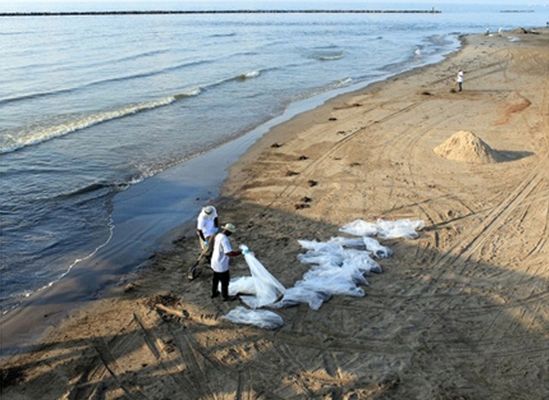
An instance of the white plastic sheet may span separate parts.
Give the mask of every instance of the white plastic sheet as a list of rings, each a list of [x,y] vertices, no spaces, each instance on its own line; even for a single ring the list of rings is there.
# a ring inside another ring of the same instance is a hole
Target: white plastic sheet
[[[282,299],[276,303],[268,306],[272,308],[285,308],[295,306],[301,303],[308,304],[309,307],[314,310],[318,310],[322,305],[326,301],[332,296],[329,293],[317,291],[299,283],[303,281],[298,281],[295,286],[287,289]]]
[[[232,280],[229,287],[229,294],[246,294],[240,298],[251,310],[241,307],[231,311],[225,318],[237,323],[244,323],[266,328],[273,329],[283,324],[282,318],[276,314],[255,309],[262,307],[268,307],[277,309],[294,306],[301,303],[307,304],[312,310],[318,310],[332,295],[343,295],[361,297],[366,294],[362,286],[369,285],[366,276],[372,272],[378,273],[382,272],[381,266],[373,259],[390,257],[393,253],[391,249],[370,236],[377,236],[382,239],[405,238],[414,238],[418,236],[416,230],[423,228],[423,222],[418,220],[385,221],[380,219],[375,223],[358,220],[344,226],[339,230],[361,238],[335,237],[326,242],[303,240],[297,241],[307,252],[298,255],[298,260],[312,266],[293,287],[286,289],[265,268],[245,246],[241,246],[252,275]]]
[[[276,329],[282,326],[284,323],[283,319],[277,314],[271,311],[265,310],[251,310],[241,306],[238,306],[222,317],[234,323],[252,325],[265,329]]]
[[[390,257],[393,253],[391,249],[387,247],[382,245],[375,239],[368,237],[363,237],[362,239],[365,246],[368,251],[376,258],[386,258]]]
[[[377,235],[378,229],[376,224],[367,222],[359,219],[345,225],[339,229],[342,232],[357,236],[373,236]]]
[[[256,293],[256,288],[254,278],[250,276],[244,277],[238,277],[230,280],[229,287],[229,295],[233,296],[241,294],[248,294],[252,295]],[[218,290],[221,290],[221,284],[220,282]]]
[[[252,276],[240,284],[234,282],[234,286],[239,285],[238,289],[243,291],[239,293],[248,293],[250,296],[242,296],[241,299],[245,304],[254,309],[259,308],[274,303],[281,298],[286,290],[282,284],[274,277],[267,270],[255,256],[254,254],[250,252],[247,246],[242,245],[240,247],[244,254],[245,259]],[[231,287],[233,282],[229,283],[229,290],[232,291]]]
[[[394,221],[389,221],[378,219],[376,223],[372,223],[361,220],[356,220],[343,226],[339,231],[356,236],[377,236],[383,239],[406,238],[410,239],[417,238],[418,234],[416,231],[424,227],[424,223],[420,220],[403,219]]]
[[[386,221],[379,218],[377,222],[378,232],[378,237],[384,239],[405,238],[410,239],[414,239],[418,237],[417,229],[418,230],[424,227],[424,223],[420,220],[414,220],[404,219],[393,221]]]

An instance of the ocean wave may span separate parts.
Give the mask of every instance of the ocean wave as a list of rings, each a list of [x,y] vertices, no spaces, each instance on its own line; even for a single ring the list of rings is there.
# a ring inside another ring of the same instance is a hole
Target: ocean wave
[[[108,233],[108,237],[103,243],[98,246],[90,253],[84,257],[75,259],[67,268],[64,272],[60,274],[57,278],[37,290],[38,291],[51,287],[62,279],[69,274],[76,265],[93,257],[103,248],[107,246],[111,241],[114,235],[115,226],[111,215],[107,223]],[[27,295],[24,297],[29,297],[31,293]]]
[[[119,182],[115,182],[99,181],[87,184],[64,193],[58,194],[52,197],[32,199],[41,202],[48,201],[54,201],[75,199],[74,205],[81,206],[91,201],[95,201],[109,195],[123,191],[127,189],[131,186],[137,184],[163,170],[161,167],[152,172],[140,173],[134,176],[127,177],[126,180]]]
[[[111,188],[113,185],[106,182],[95,182],[74,190],[68,193],[64,193],[61,195],[56,196],[57,199],[61,197],[68,197],[86,194],[92,192],[103,189],[107,188]]]
[[[71,68],[76,68],[80,69],[114,64],[129,61],[133,61],[139,59],[167,53],[171,50],[167,49],[157,49],[123,56],[119,58],[101,60],[94,62],[82,64],[75,63],[70,65]],[[8,66],[4,70],[13,70],[30,69],[48,67],[58,66],[58,62],[51,62],[47,63],[40,62],[29,64],[24,65]],[[101,82],[99,81],[90,83],[91,85]],[[71,89],[73,90],[79,88],[79,86]],[[84,85],[86,88],[89,84]],[[47,94],[49,93],[45,92],[43,93]]]
[[[26,94],[10,97],[4,98],[0,98],[0,105],[5,104],[23,101],[53,95],[68,93],[73,91],[80,87],[71,87],[69,88],[65,88],[48,91],[41,92],[37,92]]]
[[[81,84],[70,87],[56,89],[39,92],[29,93],[10,97],[0,98],[0,105],[19,102],[29,100],[74,92],[84,89],[111,83],[122,82],[136,79],[152,77],[166,73],[172,72],[191,67],[210,64],[228,57],[226,56],[214,58],[194,61],[190,61],[179,63],[150,71],[148,71],[102,79]],[[227,58],[255,55],[255,52],[245,51],[247,52],[238,52],[231,55]],[[167,50],[156,50],[148,52],[135,55],[139,57],[156,54],[166,51]],[[117,61],[124,60],[123,58]]]
[[[346,77],[335,82],[333,86],[337,88],[346,86],[353,82],[353,79],[350,77]]]
[[[0,36],[15,36],[20,35],[31,34],[36,33],[33,31],[16,31],[12,32],[0,32]]]
[[[225,37],[233,37],[237,35],[237,33],[235,32],[232,32],[228,33],[218,33],[209,35],[208,37],[214,38]]]
[[[206,84],[201,86],[202,89],[207,90],[215,88],[223,85],[229,83],[237,81],[243,81],[255,78],[261,75],[262,72],[270,70],[271,69],[265,69],[263,70],[254,70],[240,74],[228,78],[224,78],[219,80],[212,83]]]
[[[318,46],[314,47],[315,49],[320,50],[336,50],[341,48],[338,45],[334,44],[328,44],[326,45]]]
[[[200,94],[200,88],[195,88],[187,92],[165,97],[155,100],[132,104],[113,110],[103,111],[85,115],[63,122],[45,126],[33,126],[18,130],[12,133],[4,133],[2,138],[0,138],[0,154],[12,152],[28,146],[35,145],[53,139],[102,123],[171,104],[178,100]]]
[[[219,80],[219,81],[194,87],[180,93],[155,100],[129,105],[113,110],[103,111],[74,118],[70,120],[51,123],[45,126],[38,125],[37,124],[10,132],[0,132],[0,154],[12,152],[25,147],[41,143],[56,138],[105,122],[135,114],[144,111],[168,105],[180,100],[190,97],[198,96],[204,90],[210,89],[234,81],[243,81],[259,77],[264,72],[277,69],[273,67],[245,72],[232,77]],[[114,81],[127,78],[112,78],[101,82]],[[65,90],[59,90],[54,93],[59,93]],[[36,95],[27,97],[35,97],[43,94]],[[134,76],[145,76],[143,74]]]
[[[258,77],[261,73],[261,71],[257,70],[253,70],[239,75],[236,77],[240,80],[243,80],[250,79]]]
[[[193,87],[195,88],[191,88],[184,92],[177,94],[173,96],[176,100],[180,100],[185,98],[197,96],[202,93],[202,88],[200,87]]]
[[[299,101],[313,97],[330,91],[339,89],[347,86],[354,82],[354,79],[350,77],[344,77],[346,78],[339,79],[331,82],[325,85],[312,88],[310,90],[304,91],[294,96],[290,100],[293,102]]]
[[[70,273],[77,265],[94,257],[97,253],[111,242],[114,235],[115,225],[111,214],[106,225],[107,230],[108,230],[106,239],[99,245],[89,253],[81,258],[76,258],[58,275],[52,280],[46,284],[36,289],[32,290],[27,289],[15,294],[0,297],[0,301],[4,301],[9,299],[19,301],[16,299],[28,298],[34,294],[51,287],[60,281]],[[3,310],[2,315],[6,314],[17,306],[15,303],[14,305]]]
[[[426,41],[431,44],[441,47],[446,46],[452,43],[452,42],[447,35],[439,34],[435,34],[437,35],[431,35],[426,38]]]
[[[150,77],[192,66],[207,64],[211,62],[210,60],[200,60],[202,61],[187,62],[173,65],[156,70],[110,78],[89,82],[76,86],[52,90],[48,91],[31,93],[22,95],[4,98],[0,98],[0,105],[28,100],[55,95],[68,93],[83,89],[115,82],[121,82],[136,79]]]
[[[342,53],[341,54],[333,55],[320,56],[319,55],[318,60],[323,61],[330,61],[342,59],[344,56]]]
[[[85,87],[95,86],[101,84],[123,81],[154,76],[162,74],[167,72],[171,72],[188,67],[202,65],[207,64],[211,62],[210,60],[199,60],[201,61],[186,62],[173,65],[159,69],[151,71],[123,76],[106,79],[87,84]]]
[[[344,52],[342,51],[317,51],[312,54],[310,57],[319,61],[333,61],[338,60],[344,58]]]
[[[133,61],[140,58],[144,58],[167,53],[171,50],[167,49],[155,49],[157,50],[152,50],[133,54],[127,55],[119,58],[107,60],[99,61],[95,63],[85,64],[81,66],[83,67],[97,66],[128,61]]]

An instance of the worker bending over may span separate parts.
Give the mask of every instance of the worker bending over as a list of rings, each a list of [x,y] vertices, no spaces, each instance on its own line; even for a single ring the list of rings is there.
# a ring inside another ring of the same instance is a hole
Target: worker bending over
[[[213,236],[217,233],[219,225],[217,212],[214,206],[209,205],[202,208],[197,220],[197,233],[201,250],[201,254],[209,261],[212,253],[213,243]]]

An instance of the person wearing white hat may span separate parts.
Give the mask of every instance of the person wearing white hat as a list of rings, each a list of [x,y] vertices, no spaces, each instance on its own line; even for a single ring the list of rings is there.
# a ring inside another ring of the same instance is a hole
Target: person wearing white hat
[[[200,247],[200,254],[197,260],[189,269],[187,273],[188,280],[193,280],[199,275],[200,271],[199,265],[205,260],[210,261],[213,247],[213,238],[219,228],[218,215],[215,207],[209,205],[202,208],[197,219],[197,225],[196,230]]]
[[[204,251],[209,257],[211,254],[211,240],[218,230],[219,224],[218,219],[218,215],[215,207],[209,205],[202,208],[197,220],[197,233],[201,250],[204,254]]]
[[[230,282],[229,262],[230,258],[238,256],[243,253],[239,250],[233,250],[229,238],[236,230],[235,225],[228,223],[221,228],[221,232],[217,233],[214,238],[213,251],[211,259],[211,267],[213,271],[212,292],[211,298],[219,296],[218,286],[221,281],[221,293],[224,301],[232,300],[231,299],[228,294],[229,280]]]

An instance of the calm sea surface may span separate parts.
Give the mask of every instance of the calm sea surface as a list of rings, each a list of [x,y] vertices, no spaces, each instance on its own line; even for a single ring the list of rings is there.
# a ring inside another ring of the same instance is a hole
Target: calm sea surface
[[[524,26],[544,26],[547,18],[546,7],[527,14],[503,14],[493,10],[451,11],[436,15],[200,15],[15,18],[0,18],[0,277],[0,304],[5,312],[30,294],[61,278],[82,259],[90,259],[118,233],[112,217],[114,199],[123,192],[135,190],[148,179],[234,138],[283,112],[289,104],[324,93],[375,81],[417,66],[438,61],[458,47],[458,34]]]

